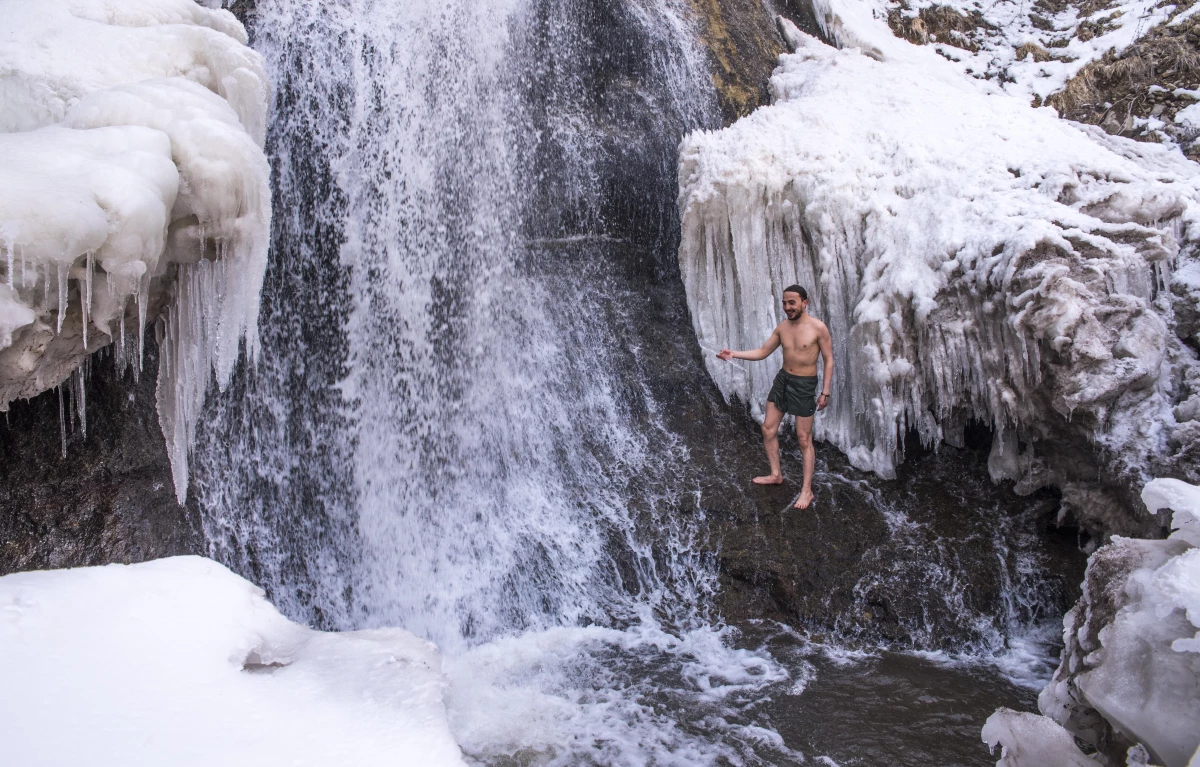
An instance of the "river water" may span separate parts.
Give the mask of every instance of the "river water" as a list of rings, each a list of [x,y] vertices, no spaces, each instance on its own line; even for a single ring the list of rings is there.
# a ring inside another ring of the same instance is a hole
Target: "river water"
[[[1036,534],[1053,499],[1008,500],[983,479],[977,454],[930,456],[892,484],[861,475],[823,451],[814,514],[780,513],[785,502],[744,482],[761,459],[746,409],[723,403],[706,376],[690,326],[677,270],[676,147],[686,131],[720,127],[717,105],[689,3],[678,0],[408,0],[262,0],[252,30],[277,87],[268,144],[274,187],[273,249],[262,301],[262,360],[209,406],[198,434],[193,485],[213,555],[259,584],[288,616],[328,630],[398,625],[436,642],[444,652],[451,726],[469,758],[482,764],[987,764],[977,728],[997,704],[1029,708],[1053,653],[1054,626],[1067,599],[1057,545]]]

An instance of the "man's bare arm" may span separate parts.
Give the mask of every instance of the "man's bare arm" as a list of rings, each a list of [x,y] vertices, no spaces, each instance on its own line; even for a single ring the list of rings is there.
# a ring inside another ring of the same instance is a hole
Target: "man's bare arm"
[[[834,360],[832,350],[831,336],[827,327],[822,324],[821,331],[818,336],[818,344],[823,360],[822,392],[818,399],[818,410],[824,409],[828,404],[830,400],[834,369]]]
[[[750,361],[757,361],[765,359],[776,349],[780,346],[781,342],[780,335],[777,327],[776,329],[763,345],[758,350],[744,351],[735,351],[727,349],[723,349],[717,356],[722,359],[727,361],[733,358],[742,359]]]

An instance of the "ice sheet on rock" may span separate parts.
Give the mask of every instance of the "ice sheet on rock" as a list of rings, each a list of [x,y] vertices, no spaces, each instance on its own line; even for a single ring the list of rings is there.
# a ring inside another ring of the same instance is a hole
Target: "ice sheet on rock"
[[[143,564],[15,574],[0,578],[0,678],[4,678],[4,695],[0,697],[0,726],[7,761],[13,764],[171,765],[412,765],[422,767],[465,764],[451,736],[442,699],[444,685],[440,658],[434,646],[398,628],[331,634],[313,631],[287,620],[263,598],[263,591],[210,560],[181,556]],[[69,737],[63,735],[63,722],[71,722]]]
[[[247,133],[227,101],[198,84],[179,78],[151,80],[98,92],[85,97],[68,112],[62,124],[78,128],[130,123],[154,127],[169,136],[180,178],[180,194],[174,205],[164,260],[178,264],[174,301],[167,315],[160,354],[158,401],[160,418],[181,503],[188,484],[187,453],[194,437],[195,421],[204,402],[211,370],[222,388],[230,379],[244,338],[251,362],[257,354],[259,294],[266,267],[270,216],[269,167],[260,147]]]
[[[82,132],[54,126],[28,132],[0,135],[0,250],[11,254],[10,262],[4,265],[9,301],[25,310],[16,314],[26,319],[0,345],[0,406],[59,384],[88,353],[102,345],[93,333],[89,347],[83,343],[83,321],[102,333],[111,335],[114,321],[141,294],[158,265],[179,185],[179,174],[171,156],[171,142],[165,134],[147,127],[125,125]],[[70,336],[76,340],[70,348],[40,354],[36,351]],[[75,304],[77,317],[64,328],[68,300]]]
[[[1163,264],[1200,237],[1200,173],[1176,151],[1118,139],[1069,124],[961,75],[933,52],[891,37],[883,24],[863,12],[825,20],[840,38],[876,49],[877,60],[857,50],[834,50],[790,27],[795,53],[784,56],[770,83],[774,102],[722,131],[693,133],[681,145],[679,202],[683,217],[680,263],[695,328],[702,347],[757,348],[780,320],[781,288],[795,281],[810,288],[812,313],[828,323],[834,339],[837,375],[831,407],[816,419],[816,434],[846,452],[855,466],[891,476],[902,448],[898,436],[914,427],[927,444],[942,438],[944,428],[972,417],[995,425],[1000,453],[992,457],[999,476],[1030,473],[1030,457],[1006,431],[1037,431],[1046,420],[1088,410],[1111,427],[1097,438],[1130,466],[1139,466],[1164,443],[1163,424],[1173,422],[1159,376],[1171,341],[1165,320],[1150,306]],[[752,364],[748,374],[708,360],[709,372],[726,396],[746,400],[760,418],[775,364]],[[1120,396],[1133,417],[1109,408]]]
[[[1072,735],[1056,722],[1043,716],[1001,708],[989,717],[982,730],[982,738],[993,751],[997,745],[1001,746],[1001,752],[997,767],[1095,767],[1097,763],[1083,754],[1076,746]]]
[[[1177,530],[1166,540],[1140,540],[1115,536],[1111,543],[1095,552],[1089,561],[1081,599],[1064,619],[1064,656],[1052,680],[1039,697],[1039,710],[1084,742],[1101,749],[1113,749],[1112,729],[1127,743],[1144,745],[1153,763],[1173,767],[1190,765],[1200,745],[1200,550],[1193,541],[1196,520],[1200,515],[1200,488],[1174,479],[1157,479],[1147,483],[1142,495],[1150,512],[1172,508]],[[1124,755],[1108,753],[1109,759]]]
[[[1140,496],[1150,512],[1155,513],[1163,509],[1169,509],[1173,511],[1172,531],[1171,538],[1184,540],[1191,545],[1200,547],[1200,488],[1176,479],[1160,478],[1147,483]]]

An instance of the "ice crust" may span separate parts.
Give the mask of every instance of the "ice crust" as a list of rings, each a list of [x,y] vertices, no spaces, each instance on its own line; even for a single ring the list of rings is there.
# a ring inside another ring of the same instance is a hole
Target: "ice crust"
[[[0,577],[0,677],[5,683],[0,700],[0,727],[5,763],[17,765],[411,765],[421,767],[464,764],[450,731],[443,700],[444,681],[440,657],[433,645],[397,628],[331,634],[314,631],[285,619],[264,597],[262,590],[208,559],[180,557],[140,564],[21,573]]]
[[[251,361],[257,350],[258,296],[265,270],[270,216],[269,168],[262,150],[266,121],[267,85],[261,58],[246,46],[245,30],[228,11],[207,9],[189,0],[0,0],[0,199],[0,407],[61,384],[90,353],[115,341],[118,359],[139,368],[145,325],[167,309],[160,331],[159,412],[181,502],[187,490],[187,451],[213,370],[221,387],[229,380],[243,343]]]
[[[1057,672],[1038,698],[1043,717],[1001,709],[989,719],[982,733],[986,742],[1005,745],[1002,766],[1019,767],[1046,764],[1095,764],[1072,746],[1072,735],[1095,748],[1112,763],[1157,764],[1172,767],[1200,764],[1200,547],[1200,488],[1174,479],[1156,479],[1146,484],[1141,496],[1150,512],[1171,508],[1173,533],[1165,540],[1141,540],[1114,536],[1111,543],[1095,552],[1090,558],[1081,599],[1064,619],[1064,654]],[[1051,754],[1061,761],[1044,761]]]
[[[1144,481],[1151,460],[1166,453],[1174,426],[1172,372],[1195,359],[1170,332],[1170,306],[1160,297],[1174,264],[1188,263],[1200,237],[1200,168],[1171,149],[1111,137],[1004,94],[993,83],[964,77],[934,52],[895,38],[867,6],[847,0],[825,6],[826,35],[854,48],[833,49],[783,23],[796,52],[783,56],[770,84],[774,102],[722,131],[693,133],[681,145],[679,203],[683,218],[680,264],[695,329],[702,348],[755,348],[780,320],[781,289],[794,281],[810,288],[812,313],[828,323],[834,339],[837,376],[831,405],[816,421],[816,434],[844,451],[856,467],[890,477],[902,455],[901,435],[914,428],[925,444],[961,444],[963,423],[972,418],[993,425],[997,436],[989,466],[994,477],[1018,480],[1018,492],[1056,483],[1072,499],[1071,484],[1096,473],[1095,464],[1079,460],[1080,444],[1093,441],[1117,475]],[[708,371],[726,397],[746,401],[759,419],[778,360],[778,352],[769,364],[752,364],[746,372],[707,356]],[[1037,443],[1073,429],[1080,431],[1068,450],[1039,450]]]

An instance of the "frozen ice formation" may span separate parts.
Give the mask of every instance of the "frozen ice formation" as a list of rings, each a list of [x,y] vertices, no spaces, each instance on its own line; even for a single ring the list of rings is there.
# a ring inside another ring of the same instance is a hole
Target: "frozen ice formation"
[[[1076,737],[1114,764],[1155,764],[1172,767],[1200,764],[1200,488],[1174,479],[1154,479],[1145,486],[1141,496],[1150,512],[1171,508],[1173,533],[1165,540],[1140,540],[1117,536],[1090,557],[1081,599],[1064,619],[1064,651],[1060,666],[1038,700],[1043,716],[1000,710],[989,719],[982,734],[987,742],[1005,746],[1001,766],[1028,767],[1044,764],[1097,764],[1072,746]]]
[[[0,577],[0,678],[4,679],[0,716],[6,763],[54,765],[411,765],[421,767],[464,764],[447,722],[441,659],[433,645],[399,628],[324,634],[291,622],[266,601],[261,590],[211,560],[188,556],[137,564],[19,573]]]
[[[1200,292],[1173,284],[1173,270],[1193,270],[1200,233],[1200,168],[1169,148],[1115,138],[1004,94],[994,83],[967,78],[933,52],[898,39],[862,3],[837,0],[817,5],[828,36],[846,47],[834,50],[782,21],[795,53],[783,56],[770,84],[774,102],[721,131],[693,133],[681,145],[679,203],[683,219],[679,260],[696,333],[702,347],[757,348],[780,320],[781,289],[794,281],[810,288],[810,311],[828,324],[834,337],[837,373],[830,408],[816,419],[816,435],[843,450],[856,467],[890,477],[902,457],[904,433],[915,429],[925,445],[962,444],[964,424],[974,420],[992,426],[995,436],[989,467],[994,479],[1014,479],[1019,493],[1055,484],[1080,523],[1098,532],[1143,532],[1128,492],[1165,467],[1200,464],[1178,457],[1200,443],[1189,382],[1198,382],[1194,353],[1175,336],[1174,306],[1195,307]],[[726,397],[746,401],[759,418],[779,359],[740,370],[709,358],[708,371]]]
[[[251,360],[257,349],[258,296],[265,270],[270,214],[269,170],[262,148],[266,121],[267,83],[260,57],[246,46],[245,30],[228,11],[211,10],[188,0],[0,0],[0,191],[0,411],[14,399],[31,396],[62,383],[90,353],[115,341],[118,360],[139,366],[145,325],[164,313],[158,390],[159,412],[181,502],[187,488],[187,453],[212,372],[223,387],[229,380],[243,342]]]

